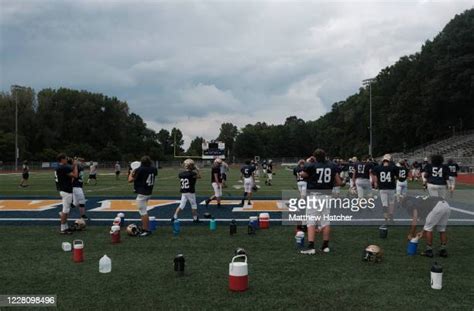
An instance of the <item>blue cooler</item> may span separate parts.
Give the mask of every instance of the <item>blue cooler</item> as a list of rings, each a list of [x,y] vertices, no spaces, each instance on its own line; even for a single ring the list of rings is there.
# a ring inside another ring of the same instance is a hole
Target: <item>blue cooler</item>
[[[158,221],[157,222],[156,217],[152,216],[150,217],[149,218],[149,227],[150,231],[155,231],[157,229],[157,225]]]

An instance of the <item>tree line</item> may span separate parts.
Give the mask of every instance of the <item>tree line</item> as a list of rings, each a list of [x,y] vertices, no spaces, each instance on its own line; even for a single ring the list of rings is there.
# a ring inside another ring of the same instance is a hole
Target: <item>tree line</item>
[[[146,153],[156,160],[170,160],[175,155],[201,155],[203,137],[195,137],[187,150],[183,149],[183,135],[180,129],[154,131],[148,128],[140,116],[130,112],[127,103],[116,98],[94,93],[63,88],[57,89],[42,89],[37,95],[32,88],[12,88],[10,92],[0,93],[0,161],[14,161],[14,147],[15,103],[18,103],[20,159],[50,161],[59,152],[100,160],[133,160]],[[394,64],[381,70],[371,84],[373,113],[374,155],[379,155],[387,152],[402,151],[445,136],[451,132],[473,129],[474,122],[474,8],[454,17],[433,40],[427,40],[418,53],[402,57]],[[340,157],[368,154],[369,127],[369,86],[359,88],[358,92],[344,100],[333,104],[331,111],[316,120],[305,121],[293,116],[287,118],[284,124],[268,124],[260,122],[239,128],[231,123],[222,123],[217,139],[226,142],[227,157],[298,157],[310,154],[315,147],[324,148],[331,156]]]

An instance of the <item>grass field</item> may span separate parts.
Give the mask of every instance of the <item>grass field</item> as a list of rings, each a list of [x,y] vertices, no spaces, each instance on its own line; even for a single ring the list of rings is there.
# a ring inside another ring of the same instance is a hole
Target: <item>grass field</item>
[[[55,186],[54,179],[52,171],[44,171],[30,173],[30,187],[22,189],[17,187],[21,178],[20,174],[0,174],[0,195],[11,196],[11,195],[28,196],[58,196]],[[98,184],[94,186],[84,185],[86,196],[128,196],[133,195],[132,186],[126,182],[126,175],[122,175],[120,180],[117,181],[111,170],[107,171],[101,169],[98,176]],[[277,168],[274,177],[272,186],[265,186],[263,178],[258,184],[261,188],[255,194],[256,197],[261,196],[281,196],[282,190],[286,190],[297,189],[295,179],[290,170],[283,168]],[[176,168],[165,168],[159,170],[157,181],[154,190],[154,195],[163,196],[177,196],[179,193],[179,185],[177,175],[179,170]],[[223,189],[223,196],[242,195],[242,190],[233,187],[243,185],[237,181],[240,179],[240,173],[238,168],[232,168],[228,178],[228,188]],[[205,167],[202,171],[202,179],[197,182],[196,190],[198,195],[209,195],[213,192],[210,183],[210,169]],[[409,189],[421,189],[421,182],[410,182]],[[473,189],[474,187],[460,184],[457,188],[462,189],[468,188]]]
[[[419,256],[409,257],[405,255],[407,227],[390,227],[389,239],[380,240],[376,226],[333,226],[330,254],[307,256],[299,255],[294,246],[294,227],[272,225],[271,230],[259,231],[256,236],[247,236],[245,226],[240,226],[237,236],[229,237],[227,224],[219,224],[217,232],[210,232],[206,224],[198,226],[183,226],[181,235],[172,236],[170,225],[161,223],[156,234],[147,239],[131,238],[122,234],[122,244],[111,245],[108,226],[89,226],[85,232],[78,232],[73,237],[84,240],[86,261],[80,264],[72,263],[71,254],[61,251],[61,242],[74,239],[58,235],[56,226],[0,226],[0,294],[57,294],[60,310],[121,310],[226,309],[359,310],[399,309],[447,310],[472,310],[474,305],[474,272],[472,242],[474,231],[473,226],[454,226],[449,228],[449,258],[437,259],[444,267],[444,288],[440,291],[432,290],[429,285],[431,264],[434,260]],[[0,174],[0,196],[57,196],[51,171],[31,174],[30,187],[23,189],[17,187],[20,176],[13,174]],[[228,265],[236,247],[244,247],[249,254],[250,289],[243,293],[233,293],[228,290]],[[104,197],[133,196],[132,187],[125,180],[125,175],[118,182],[110,172],[102,171],[96,186],[84,186],[88,197]],[[295,188],[294,178],[289,170],[281,168],[276,171],[273,186],[269,187],[260,182],[261,187],[256,196],[281,196],[281,191]],[[154,194],[158,196],[178,196],[177,169],[160,169]],[[375,265],[362,262],[361,253],[367,242],[380,245],[385,251],[385,262]],[[233,168],[229,176],[229,187],[224,190],[224,196],[241,195],[242,191],[232,186],[240,185],[238,169]],[[186,274],[182,277],[175,276],[172,265],[173,257],[182,252],[186,259]],[[197,184],[197,194],[202,195],[211,194],[209,169],[203,169],[203,179]],[[105,254],[112,258],[113,266],[112,273],[103,275],[98,272],[98,260]],[[420,189],[420,184],[414,182],[408,187]],[[440,244],[436,235],[434,247]],[[459,188],[473,189],[460,184]]]
[[[149,239],[123,237],[121,244],[111,245],[106,227],[92,227],[76,236],[85,242],[85,262],[78,264],[72,262],[70,253],[64,253],[59,245],[68,238],[60,237],[53,228],[29,226],[20,230],[5,226],[0,228],[0,269],[1,273],[0,294],[57,294],[59,307],[63,310],[133,310],[146,309],[157,310],[180,309],[299,309],[360,310],[401,309],[443,310],[448,309],[471,310],[474,305],[472,239],[474,228],[453,228],[450,232],[450,258],[439,260],[444,268],[444,288],[440,291],[432,290],[428,284],[432,260],[422,257],[409,257],[405,255],[405,242],[402,237],[407,233],[403,228],[393,228],[388,239],[380,240],[374,227],[338,228],[333,233],[332,253],[316,256],[304,256],[296,253],[293,238],[293,227],[275,226],[254,236],[247,236],[243,227],[239,227],[238,236],[230,237],[226,226],[211,234],[206,227],[193,226],[184,228],[180,236],[173,237],[171,231],[162,228]],[[236,247],[244,247],[249,254],[250,289],[243,293],[233,293],[228,290],[228,264]],[[367,240],[381,245],[385,251],[385,262],[378,264],[368,264],[361,261],[361,251]],[[181,251],[186,257],[186,273],[184,277],[175,277],[171,260]],[[103,275],[98,272],[98,259],[105,254],[111,257],[113,265],[112,273]]]

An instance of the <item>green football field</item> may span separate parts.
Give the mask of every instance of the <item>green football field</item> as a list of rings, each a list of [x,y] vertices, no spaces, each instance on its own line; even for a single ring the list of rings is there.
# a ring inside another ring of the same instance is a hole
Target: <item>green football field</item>
[[[68,241],[67,237],[59,236],[54,228],[43,226],[29,226],[22,228],[3,226],[0,230],[0,269],[1,273],[0,294],[56,294],[59,308],[63,310],[138,310],[207,309],[260,310],[264,309],[295,310],[444,310],[471,310],[474,304],[473,279],[474,272],[472,244],[474,227],[455,227],[450,230],[450,257],[438,261],[444,268],[443,290],[430,289],[430,267],[433,260],[421,256],[409,257],[405,255],[406,242],[403,238],[407,231],[403,228],[391,228],[388,239],[380,240],[376,227],[336,227],[333,232],[332,253],[312,256],[296,254],[293,227],[274,226],[253,236],[247,235],[244,227],[239,227],[237,236],[229,237],[227,226],[219,226],[216,232],[210,232],[206,226],[186,226],[176,238],[169,230],[162,228],[148,239],[122,237],[122,244],[111,245],[107,228],[94,226],[74,236],[85,242],[85,262],[73,263],[71,254],[61,251],[61,242]],[[243,247],[248,253],[250,289],[242,294],[228,291],[228,265],[236,247]],[[361,253],[366,241],[379,244],[385,251],[385,261],[376,265],[361,261]],[[187,263],[184,277],[177,277],[173,270],[173,257],[182,252]],[[112,273],[103,275],[98,272],[98,261],[105,253],[112,259]]]
[[[217,232],[210,232],[206,223],[198,226],[183,226],[180,236],[173,236],[169,225],[161,222],[158,229],[150,238],[143,239],[127,237],[122,231],[122,243],[114,245],[110,243],[109,226],[89,226],[86,231],[75,233],[73,237],[59,236],[57,226],[36,225],[25,226],[0,225],[0,294],[56,294],[60,310],[132,310],[147,309],[156,310],[179,309],[310,309],[342,310],[407,309],[440,310],[444,309],[471,310],[474,305],[474,274],[472,242],[474,231],[473,226],[453,226],[449,228],[449,257],[430,259],[420,256],[410,257],[406,255],[406,226],[389,227],[389,239],[379,239],[377,226],[334,226],[331,239],[331,253],[312,256],[299,255],[295,248],[293,227],[274,225],[268,230],[259,230],[255,236],[246,235],[246,226],[240,225],[237,236],[229,237],[227,225],[219,222]],[[0,174],[0,196],[26,197],[57,196],[52,171],[31,174],[30,188],[18,189],[19,174]],[[228,265],[237,246],[245,248],[249,255],[250,288],[247,292],[233,293],[228,290]],[[86,195],[92,197],[106,197],[133,196],[132,188],[123,175],[117,182],[111,171],[101,171],[98,177],[98,185],[85,185]],[[281,196],[281,191],[295,189],[295,182],[290,170],[278,168],[272,186],[267,186],[261,181],[257,196]],[[154,194],[158,196],[178,196],[178,169],[160,169]],[[61,251],[61,242],[66,241],[72,242],[73,238],[82,239],[85,244],[85,262],[78,264],[72,262],[71,254]],[[369,264],[361,260],[362,250],[368,243],[380,245],[385,251],[385,260],[379,264]],[[440,291],[430,289],[430,267],[435,260],[442,264],[444,271],[444,288]],[[241,195],[238,169],[233,167],[224,196]],[[173,257],[182,252],[186,260],[186,274],[178,278],[173,271]],[[209,169],[203,169],[203,179],[197,184],[197,192],[200,196],[211,194]],[[111,257],[113,265],[112,274],[98,273],[98,261],[105,254]],[[420,183],[410,183],[410,188],[421,189]],[[433,246],[439,246],[438,235]]]
[[[0,174],[0,195],[9,196],[58,196],[55,186],[53,171],[34,172],[30,173],[29,188],[21,188],[18,187],[21,178],[21,174]],[[119,180],[116,180],[112,170],[101,169],[99,172],[97,185],[87,185],[86,183],[84,187],[86,196],[104,196],[108,197],[133,195],[132,185],[126,182],[126,174],[122,174]],[[262,177],[257,184],[261,188],[253,195],[257,196],[281,196],[283,190],[293,190],[297,189],[295,180],[291,170],[282,167],[275,170],[272,186],[266,186]],[[154,190],[154,195],[159,196],[175,196],[179,195],[178,168],[164,168],[159,170],[158,176]],[[224,189],[223,196],[242,195],[242,183],[239,182],[240,174],[238,167],[232,167],[228,176],[228,187]],[[203,168],[201,171],[202,179],[197,182],[196,191],[197,195],[209,195],[213,192],[210,183],[210,168]],[[410,182],[409,189],[421,189],[421,182]],[[457,185],[458,189],[474,188],[473,186]],[[84,177],[87,179],[87,169]]]

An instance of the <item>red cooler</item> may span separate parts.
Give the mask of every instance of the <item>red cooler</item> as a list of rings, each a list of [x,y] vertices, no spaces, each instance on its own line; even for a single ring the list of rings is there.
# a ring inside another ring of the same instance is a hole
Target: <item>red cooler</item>
[[[268,213],[260,213],[259,217],[259,221],[260,229],[268,229],[270,224],[270,217]]]
[[[232,258],[232,262],[229,265],[229,289],[232,291],[244,291],[248,289],[249,285],[248,275],[248,271],[247,256],[245,255],[237,255]],[[245,262],[238,262],[234,261],[238,258],[244,258]]]
[[[113,244],[120,243],[121,238],[120,235],[120,226],[116,225],[115,225],[111,227],[110,236],[111,234],[111,240]]]

